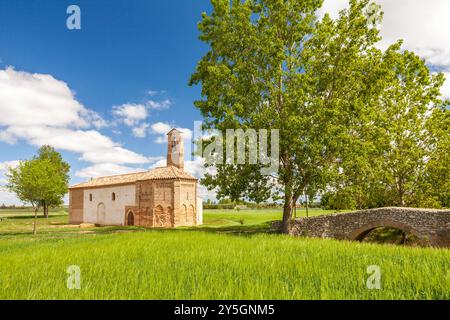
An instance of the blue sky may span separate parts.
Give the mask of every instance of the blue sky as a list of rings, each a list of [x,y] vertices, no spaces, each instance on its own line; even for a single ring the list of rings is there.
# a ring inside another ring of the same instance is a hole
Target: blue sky
[[[200,20],[202,12],[211,10],[209,0],[172,0],[162,1],[140,0],[70,0],[1,0],[0,5],[0,186],[5,183],[5,168],[32,156],[42,144],[53,144],[71,165],[72,184],[97,176],[121,173],[163,165],[166,152],[164,134],[173,126],[183,129],[189,139],[195,120],[202,120],[200,115],[192,102],[200,97],[200,87],[188,87],[188,81],[198,61],[209,48],[198,40],[197,24]],[[384,40],[380,44],[381,48],[401,38],[405,40],[404,48],[414,51],[426,59],[432,69],[442,71],[450,79],[450,19],[450,0],[374,0],[382,5],[385,13],[381,31]],[[67,9],[73,3],[81,8],[81,30],[70,30],[66,27]],[[339,10],[347,6],[348,0],[325,0],[323,9],[318,13],[328,12],[335,18]],[[187,170],[197,176],[201,175],[201,161],[187,159]],[[14,196],[0,189],[0,203],[18,203]],[[443,94],[450,97],[450,80],[443,87]]]
[[[75,93],[73,98],[89,110],[94,111],[109,124],[95,130],[127,149],[152,159],[144,163],[118,163],[121,167],[144,168],[154,165],[153,157],[164,156],[166,152],[166,145],[154,141],[163,137],[160,131],[151,130],[153,124],[166,124],[192,130],[194,121],[202,119],[192,102],[199,97],[200,87],[188,87],[188,82],[197,62],[208,48],[198,40],[197,24],[201,18],[201,13],[210,9],[209,1],[184,1],[180,0],[164,1],[146,1],[142,0],[124,1],[99,0],[93,1],[56,1],[2,0],[0,4],[0,70],[12,66],[16,72],[51,75],[55,80],[64,82]],[[22,135],[12,143],[0,139],[0,163],[28,158],[36,152],[38,146]],[[82,153],[69,150],[60,150],[72,166],[72,183],[86,179],[77,173],[84,168],[101,163],[79,160]],[[118,108],[126,104],[146,106],[147,117],[130,126],[122,121],[126,115],[118,116]],[[67,6],[77,4],[81,10],[81,30],[70,30],[66,28]],[[138,126],[148,126],[146,136],[136,137],[132,130]]]

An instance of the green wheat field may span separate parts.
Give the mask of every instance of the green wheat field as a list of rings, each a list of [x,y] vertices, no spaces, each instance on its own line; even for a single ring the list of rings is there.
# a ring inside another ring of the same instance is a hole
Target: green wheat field
[[[23,210],[1,210],[0,218],[0,299],[289,299],[450,299],[450,250],[373,244],[318,239],[296,238],[270,232],[270,222],[281,218],[280,210],[206,210],[204,216],[205,223],[202,227],[170,230],[150,230],[134,227],[109,227],[82,229],[67,225],[67,212],[55,210],[48,219],[40,218],[36,237],[31,234],[32,224],[31,213]],[[381,273],[381,288],[369,290],[366,284],[369,275],[367,268],[374,265],[379,266]],[[80,289],[68,289],[67,282],[70,275],[67,271],[69,266],[78,266],[80,271]],[[329,213],[321,210],[313,210],[310,215]]]

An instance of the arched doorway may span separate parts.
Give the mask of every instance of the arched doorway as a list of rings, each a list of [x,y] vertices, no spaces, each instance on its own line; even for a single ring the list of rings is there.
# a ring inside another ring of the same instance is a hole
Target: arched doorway
[[[97,224],[102,225],[106,224],[106,209],[104,203],[99,203],[97,207]]]
[[[134,213],[131,211],[129,211],[127,217],[127,226],[134,226]]]

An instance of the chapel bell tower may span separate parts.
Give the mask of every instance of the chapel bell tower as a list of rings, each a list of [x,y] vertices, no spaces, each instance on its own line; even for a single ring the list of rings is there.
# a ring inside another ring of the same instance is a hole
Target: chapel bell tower
[[[167,166],[174,166],[184,170],[184,146],[183,133],[177,129],[173,129],[167,134],[168,138],[168,145],[167,162]]]

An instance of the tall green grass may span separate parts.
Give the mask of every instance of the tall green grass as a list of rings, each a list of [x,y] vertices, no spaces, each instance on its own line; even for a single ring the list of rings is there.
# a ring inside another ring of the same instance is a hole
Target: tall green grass
[[[329,240],[293,238],[282,235],[257,234],[249,236],[193,231],[175,230],[171,231],[150,230],[142,232],[80,235],[68,238],[31,238],[0,240],[0,299],[450,299],[450,251],[446,250],[386,246]],[[81,290],[70,290],[66,288],[67,275],[66,270],[71,264],[81,267]],[[366,286],[368,265],[378,265],[381,269],[381,290],[369,290]]]
[[[49,219],[39,218],[38,236],[31,236],[33,218],[24,212],[16,216],[4,212],[0,227],[0,299],[450,299],[450,250],[440,249],[403,247],[317,239],[293,238],[283,235],[266,233],[269,222],[281,218],[280,210],[257,210],[227,211],[205,210],[204,219],[205,225],[195,228],[182,228],[178,230],[151,230],[135,227],[110,227],[83,229],[67,225],[67,214],[63,211],[53,214]],[[381,290],[370,290],[366,288],[367,267],[375,264],[381,268]],[[80,266],[81,272],[81,290],[69,290],[66,285],[68,277],[67,268],[72,265]],[[330,212],[317,210],[310,214],[325,214]]]
[[[204,210],[204,222],[203,227],[210,228],[241,226],[253,226],[277,220],[281,220],[282,216],[282,209],[263,209],[237,210],[224,210]],[[330,210],[314,209],[310,209],[308,215],[313,216],[335,213],[337,211]],[[298,209],[296,212],[296,217],[305,217],[307,211]]]

